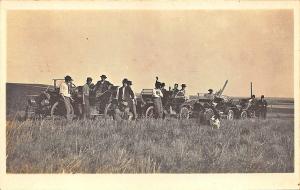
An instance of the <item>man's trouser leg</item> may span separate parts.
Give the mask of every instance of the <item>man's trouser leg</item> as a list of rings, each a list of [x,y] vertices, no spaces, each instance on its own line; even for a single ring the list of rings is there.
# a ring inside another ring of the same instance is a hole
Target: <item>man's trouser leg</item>
[[[156,117],[157,118],[162,118],[162,103],[160,98],[154,98],[153,103],[154,101],[154,109]]]
[[[134,99],[133,101],[132,99],[128,101],[130,110],[133,114],[134,119],[138,118],[137,117],[136,105],[134,101]]]
[[[122,113],[117,107],[114,111],[114,119],[117,121],[121,121],[122,119],[121,115]]]
[[[263,119],[266,119],[267,115],[267,109],[263,109],[262,111],[262,115]]]
[[[160,105],[159,114],[159,118],[163,118],[163,107],[162,100],[163,99],[159,98],[159,107]]]
[[[159,107],[158,98],[154,98],[153,100],[154,114],[154,118],[158,118],[159,116]]]
[[[85,119],[89,119],[90,117],[90,107],[89,96],[84,95],[86,96],[84,98],[83,113],[83,118]]]
[[[65,97],[64,100],[65,105],[66,109],[66,116],[67,120],[71,120],[72,119],[71,116],[71,105],[70,98],[69,97]]]

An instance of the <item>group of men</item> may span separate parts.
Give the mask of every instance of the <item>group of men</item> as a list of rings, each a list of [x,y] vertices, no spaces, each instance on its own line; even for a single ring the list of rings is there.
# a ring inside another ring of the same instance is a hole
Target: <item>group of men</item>
[[[90,97],[92,93],[99,103],[97,106],[100,110],[104,110],[106,105],[109,101],[110,97],[105,95],[107,93],[112,93],[109,91],[112,87],[114,85],[105,79],[107,79],[106,75],[101,75],[100,78],[101,78],[95,85],[91,82],[94,80],[90,77],[87,78],[86,83],[82,87],[82,101],[79,101],[78,107],[80,114],[83,119],[86,119],[90,117]],[[120,104],[130,108],[130,110],[133,114],[133,118],[137,118],[136,106],[136,102],[134,93],[132,89],[131,90],[132,81],[126,79],[122,79],[122,85],[117,91],[117,99]],[[65,82],[61,83],[59,87],[59,92],[65,104],[67,114],[66,115],[69,120],[71,109],[71,101],[74,101],[71,96],[70,90],[73,79],[69,75],[65,77]]]
[[[267,108],[268,104],[266,100],[265,99],[264,95],[261,95],[261,97],[258,101],[255,96],[256,95],[252,95],[250,99],[248,100],[248,104],[246,109],[250,109],[258,111],[257,116],[263,119],[266,119],[267,115]]]
[[[153,100],[154,110],[154,114],[156,118],[163,118],[164,108],[164,107],[168,107],[170,115],[171,114],[176,114],[176,113],[172,107],[172,106],[168,101],[169,98],[178,98],[187,99],[186,92],[186,84],[182,84],[181,87],[181,89],[178,88],[178,84],[176,83],[175,82],[174,87],[172,90],[169,86],[169,90],[168,92],[165,88],[165,83],[161,82],[159,82],[158,77],[156,77],[155,86],[154,84],[155,88],[153,90]]]
[[[79,109],[81,113],[81,117],[85,119],[90,117],[90,95],[93,93],[97,100],[96,102],[100,102],[98,106],[100,110],[104,110],[106,105],[109,101],[110,96],[105,96],[105,93],[109,92],[113,84],[106,80],[107,78],[105,74],[100,76],[101,79],[95,85],[91,82],[94,80],[90,77],[87,78],[86,83],[82,87],[82,100],[79,105]],[[168,105],[168,98],[177,98],[187,99],[186,90],[186,85],[184,84],[181,85],[181,89],[178,89],[178,83],[174,84],[174,88],[172,90],[170,87],[168,92],[165,88],[165,83],[159,82],[156,76],[155,87],[153,90],[153,94],[154,112],[156,118],[163,118],[164,107],[169,109],[170,114],[175,114],[174,108],[170,105]],[[116,96],[118,104],[122,107],[127,111],[130,111],[133,115],[133,119],[137,118],[136,102],[136,98],[134,93],[131,87],[133,82],[126,78],[122,80],[122,86],[117,89],[117,96]],[[67,114],[67,118],[70,119],[71,107],[71,101],[74,101],[71,96],[70,91],[73,79],[69,75],[65,77],[65,82],[61,83],[59,87],[59,92],[62,97],[66,108]],[[267,112],[267,102],[264,98],[264,95],[262,95],[260,100],[256,101],[255,95],[252,95],[248,102],[247,109],[254,109],[259,111],[258,115],[263,118],[266,118]],[[212,89],[209,89],[207,94],[203,95],[213,100],[215,96]],[[115,111],[117,116],[120,110],[117,108]]]

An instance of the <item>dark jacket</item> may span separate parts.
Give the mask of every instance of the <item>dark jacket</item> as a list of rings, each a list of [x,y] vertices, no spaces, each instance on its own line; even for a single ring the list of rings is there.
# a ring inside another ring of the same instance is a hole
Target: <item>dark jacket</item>
[[[123,97],[123,89],[124,87],[120,87],[118,91],[118,101],[128,101],[134,99],[134,94],[132,90],[129,86],[126,86],[125,88],[124,95]]]
[[[104,82],[98,81],[95,86],[94,89],[94,91],[100,91],[98,92],[103,93],[109,89],[109,86],[113,85],[108,81],[102,81]]]
[[[262,109],[266,109],[268,104],[267,105],[267,101],[264,99],[262,100],[261,98],[258,102],[258,106]]]

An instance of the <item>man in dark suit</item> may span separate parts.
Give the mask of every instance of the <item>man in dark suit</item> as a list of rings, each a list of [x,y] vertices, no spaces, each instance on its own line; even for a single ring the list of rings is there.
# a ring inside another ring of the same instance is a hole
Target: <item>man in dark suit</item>
[[[130,96],[129,106],[133,114],[134,119],[137,119],[137,115],[136,104],[136,98],[133,91],[131,87],[132,85],[132,81],[129,81],[128,79],[127,87],[129,88],[129,92]]]
[[[93,90],[93,91],[95,94],[97,101],[100,113],[101,112],[103,112],[105,108],[108,103],[110,98],[109,93],[109,89],[113,86],[110,82],[105,79],[107,79],[106,75],[102,75],[100,76],[101,80],[97,82]]]
[[[132,91],[128,86],[128,79],[124,78],[122,82],[122,88],[121,86],[118,90],[117,97],[119,106],[118,107],[115,111],[116,112],[116,116],[115,117],[120,119],[121,117],[119,116],[123,114],[119,111],[123,110],[123,112],[128,113],[125,115],[130,115],[129,110],[130,112],[130,103],[131,105],[134,98],[134,95]]]
[[[264,99],[264,95],[261,95],[261,99],[258,101],[259,113],[260,111],[259,115],[261,118],[266,119],[267,113],[267,108],[268,104],[266,100]]]

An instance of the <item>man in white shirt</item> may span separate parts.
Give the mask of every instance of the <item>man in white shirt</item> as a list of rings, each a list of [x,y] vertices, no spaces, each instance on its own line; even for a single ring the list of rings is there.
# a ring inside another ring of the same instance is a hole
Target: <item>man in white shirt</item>
[[[156,82],[155,85],[155,89],[153,89],[153,96],[154,110],[156,114],[156,118],[163,118],[163,109],[161,97],[162,99],[163,95],[163,94],[160,88],[161,88],[161,84],[160,82]]]
[[[89,100],[90,90],[90,86],[92,82],[92,78],[90,77],[88,77],[86,81],[86,83],[87,84],[83,85],[82,89],[83,97],[82,95],[83,101],[82,101],[83,103],[83,119],[86,119],[90,117],[90,104]]]
[[[70,90],[71,82],[73,81],[71,77],[68,74],[65,78],[65,82],[61,83],[59,89],[59,93],[63,99],[65,105],[66,111],[66,117],[69,121],[70,120],[72,119],[71,112],[72,107],[71,106],[71,97]]]

